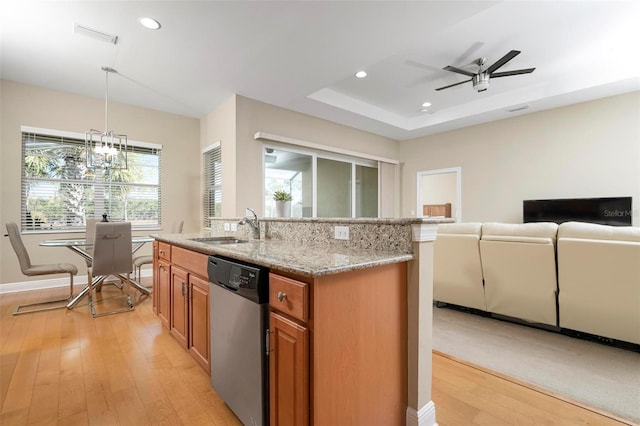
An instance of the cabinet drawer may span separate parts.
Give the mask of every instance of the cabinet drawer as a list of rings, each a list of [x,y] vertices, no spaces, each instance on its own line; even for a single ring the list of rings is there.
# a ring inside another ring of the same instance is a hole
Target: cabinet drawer
[[[308,321],[308,307],[309,303],[308,288],[308,284],[278,275],[270,273],[269,290],[269,305],[274,309],[291,316],[304,322]]]
[[[158,257],[161,259],[168,260],[166,261],[171,261],[171,245],[167,243],[163,242],[158,242]]]
[[[180,266],[191,272],[196,274],[203,278],[208,277],[207,266],[208,268],[208,255],[192,251],[181,247],[173,246],[171,255],[172,257],[172,263]]]

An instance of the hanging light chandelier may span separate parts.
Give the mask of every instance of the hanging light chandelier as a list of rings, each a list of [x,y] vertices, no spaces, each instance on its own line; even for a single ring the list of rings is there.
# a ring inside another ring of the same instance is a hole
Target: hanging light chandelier
[[[105,126],[103,132],[92,129],[85,133],[85,140],[86,162],[87,168],[97,168],[114,169],[118,170],[127,169],[127,136],[122,134],[117,134],[110,130],[108,126],[108,81],[109,73],[118,73],[115,69],[104,66],[101,68],[105,73]]]

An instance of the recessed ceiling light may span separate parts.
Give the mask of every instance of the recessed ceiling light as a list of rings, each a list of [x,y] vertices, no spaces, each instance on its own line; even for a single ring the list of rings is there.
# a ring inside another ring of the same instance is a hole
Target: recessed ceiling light
[[[426,107],[425,108],[430,106],[433,105],[429,102],[424,102],[422,105],[422,107]]]
[[[355,76],[358,78],[363,78],[367,76],[367,73],[364,71],[359,71],[355,73]]]
[[[159,22],[152,18],[146,17],[142,17],[138,20],[144,27],[148,29],[155,30],[159,29],[161,26]]]

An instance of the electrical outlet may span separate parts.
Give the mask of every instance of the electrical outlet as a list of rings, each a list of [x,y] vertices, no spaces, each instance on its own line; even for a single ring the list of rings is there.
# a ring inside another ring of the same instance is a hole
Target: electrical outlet
[[[232,223],[230,224],[231,230],[231,231],[236,232],[237,230],[237,223]]]
[[[335,226],[334,229],[334,238],[336,239],[345,240],[349,240],[349,227],[347,226]]]
[[[224,223],[224,231],[229,231],[230,229],[230,224],[228,223]]]

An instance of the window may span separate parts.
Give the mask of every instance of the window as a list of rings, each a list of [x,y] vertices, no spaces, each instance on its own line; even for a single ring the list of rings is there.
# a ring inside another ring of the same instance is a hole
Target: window
[[[209,219],[213,217],[221,217],[222,189],[222,175],[221,144],[219,142],[204,150],[203,155],[203,177],[204,181],[203,206],[203,227],[210,227],[210,223]]]
[[[283,190],[292,194],[291,217],[378,217],[378,162],[371,160],[322,151],[310,151],[279,147],[275,144],[265,147],[264,156],[265,208],[265,216],[270,217],[277,216],[272,194],[277,190]]]
[[[134,229],[158,228],[161,223],[160,170],[161,146],[130,141],[128,148],[128,170],[119,170],[104,168],[87,168],[83,135],[49,130],[22,127],[22,181],[21,226],[23,231],[62,231],[85,230],[85,218],[101,218],[105,213],[111,221],[130,221]]]
[[[292,195],[291,206],[291,217],[312,217],[312,165],[313,161],[312,156],[304,154],[267,148],[265,155],[265,175],[264,179],[265,185],[265,217],[273,217],[277,216],[273,193],[278,190],[287,192]]]

